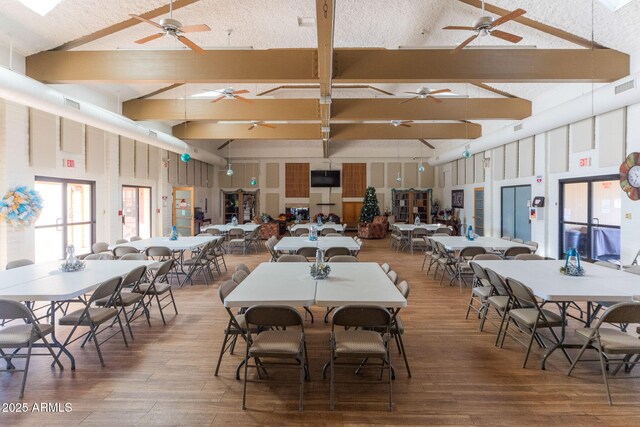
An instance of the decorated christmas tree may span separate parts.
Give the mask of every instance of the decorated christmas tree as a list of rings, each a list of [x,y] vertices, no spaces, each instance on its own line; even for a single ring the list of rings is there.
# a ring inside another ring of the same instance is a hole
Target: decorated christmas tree
[[[373,221],[374,216],[380,216],[380,211],[376,195],[376,191],[374,187],[367,187],[364,198],[359,220],[359,222],[364,223],[369,223]]]

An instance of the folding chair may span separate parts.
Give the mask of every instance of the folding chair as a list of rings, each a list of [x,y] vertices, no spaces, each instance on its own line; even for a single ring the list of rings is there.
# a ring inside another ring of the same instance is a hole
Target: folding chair
[[[213,282],[213,273],[210,268],[207,256],[213,241],[208,241],[197,253],[194,258],[185,259],[183,262],[183,267],[188,267],[188,270],[184,280],[180,285],[181,288],[188,280],[191,285],[193,285],[193,279],[196,273],[200,273],[204,278],[207,285],[209,285],[209,276]]]
[[[334,256],[341,255],[352,255],[350,250],[348,248],[344,247],[330,247],[332,248],[328,248],[325,252],[325,259],[328,259]]]
[[[113,248],[113,255],[115,259],[119,259],[122,256],[126,254],[133,253],[139,253],[139,250],[133,247],[127,246],[118,246]]]
[[[172,305],[177,316],[178,312],[174,297],[172,293],[171,286],[167,281],[162,282],[174,267],[175,259],[170,259],[163,262],[156,271],[153,278],[150,283],[143,283],[136,287],[132,292],[142,293],[143,297],[141,304],[143,304],[143,309],[148,311],[155,298],[163,322],[166,326],[166,321],[164,315],[164,310],[167,306]],[[170,297],[170,301],[163,305],[162,302]],[[136,310],[130,315],[133,321]]]

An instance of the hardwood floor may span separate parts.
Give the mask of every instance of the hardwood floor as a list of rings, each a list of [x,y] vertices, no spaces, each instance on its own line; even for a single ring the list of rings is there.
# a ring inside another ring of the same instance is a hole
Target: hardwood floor
[[[296,386],[250,384],[248,390],[248,411],[241,411],[242,383],[233,377],[244,350],[244,343],[239,343],[234,356],[225,355],[219,377],[213,375],[227,319],[217,294],[218,284],[230,277],[236,263],[242,262],[252,267],[268,259],[267,253],[227,256],[229,272],[209,286],[198,280],[194,286],[174,290],[180,315],[169,316],[168,325],[164,327],[154,306],[151,329],[141,318],[134,325],[135,340],[127,349],[117,337],[102,346],[107,367],[101,368],[94,348],[88,345],[82,350],[77,343],[70,347],[77,360],[77,370],[72,372],[66,359],[63,372],[49,368],[50,358],[33,358],[24,399],[29,408],[26,414],[0,412],[0,425],[225,425],[325,425],[367,424],[404,425],[640,425],[640,379],[611,380],[614,406],[609,408],[597,363],[581,363],[571,377],[565,376],[569,365],[560,353],[552,355],[544,372],[538,368],[542,349],[535,348],[527,369],[520,368],[525,349],[507,337],[504,350],[494,347],[495,331],[490,327],[479,333],[477,319],[464,320],[469,291],[456,287],[442,286],[419,270],[423,256],[388,251],[387,240],[367,240],[359,256],[362,261],[388,262],[412,286],[408,307],[401,312],[406,329],[405,344],[414,377],[408,379],[402,360],[395,347],[392,356],[397,375],[393,385],[394,411],[387,412],[385,385],[337,385],[336,411],[328,411],[329,381],[321,379],[321,369],[328,357],[328,326],[321,323],[323,309],[313,307],[316,323],[306,322],[312,381],[305,387],[305,411],[299,413]],[[3,403],[18,402],[18,391],[22,375],[0,371],[0,399]],[[66,413],[32,412],[33,404],[42,402],[71,403],[73,411]],[[352,376],[348,371],[341,371],[343,377]],[[59,328],[63,337],[68,329]]]

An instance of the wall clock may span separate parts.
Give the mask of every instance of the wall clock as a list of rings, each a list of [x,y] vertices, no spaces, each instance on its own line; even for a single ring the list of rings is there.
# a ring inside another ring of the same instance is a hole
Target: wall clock
[[[626,192],[628,196],[631,200],[640,200],[640,153],[635,152],[628,155],[624,162],[620,165],[620,183],[622,190]]]

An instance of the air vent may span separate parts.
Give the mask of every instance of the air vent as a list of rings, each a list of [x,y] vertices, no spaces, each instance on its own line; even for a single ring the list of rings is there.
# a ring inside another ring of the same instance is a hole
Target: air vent
[[[64,99],[65,101],[65,106],[70,107],[75,109],[80,110],[80,105],[79,103],[75,101],[65,97]]]
[[[149,131],[149,136],[153,137],[157,137],[157,132],[150,130]]]
[[[631,80],[616,86],[614,91],[616,95],[620,94],[621,93],[632,89],[635,88],[635,79]]]
[[[516,132],[519,131],[523,129],[523,124],[519,124],[515,125],[513,129],[515,133]]]

